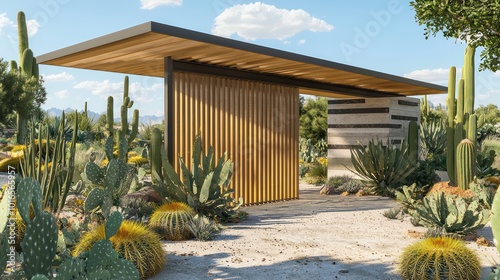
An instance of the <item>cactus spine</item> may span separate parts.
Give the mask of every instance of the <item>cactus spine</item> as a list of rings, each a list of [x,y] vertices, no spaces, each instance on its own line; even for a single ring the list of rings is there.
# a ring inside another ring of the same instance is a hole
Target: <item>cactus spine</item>
[[[457,147],[457,154],[456,158],[457,162],[457,176],[458,186],[464,190],[469,189],[469,183],[473,180],[475,171],[474,144],[468,139],[463,139]]]

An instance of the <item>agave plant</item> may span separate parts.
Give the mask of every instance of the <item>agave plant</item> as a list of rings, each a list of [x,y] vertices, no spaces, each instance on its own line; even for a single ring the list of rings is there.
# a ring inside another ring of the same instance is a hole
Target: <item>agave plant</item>
[[[393,197],[396,190],[400,188],[403,181],[417,166],[409,160],[408,153],[409,155],[407,142],[403,141],[399,149],[395,146],[386,145],[380,140],[376,141],[370,140],[367,147],[361,145],[357,148],[351,148],[351,160],[354,168],[346,167],[351,171],[360,176],[374,194]]]
[[[477,197],[472,197],[470,201],[458,196],[452,195],[448,195],[443,192],[434,192],[423,198],[412,213],[412,216],[419,219],[420,224],[428,228],[436,228],[444,230],[447,233],[466,234],[483,228],[489,220],[491,211],[483,206]]]
[[[233,172],[234,165],[228,158],[226,153],[215,163],[213,148],[210,147],[206,155],[203,153],[201,141],[201,137],[198,135],[195,140],[193,150],[192,167],[190,171],[181,156],[179,159],[179,164],[181,171],[181,175],[177,174],[171,164],[169,163],[164,149],[161,149],[162,163],[161,175],[153,170],[153,175],[156,179],[158,185],[153,187],[156,191],[165,197],[170,201],[184,202],[191,207],[198,213],[217,221],[224,222],[230,220],[235,215],[237,210],[243,203],[243,199],[241,196],[236,203],[231,196],[235,189],[229,187]]]

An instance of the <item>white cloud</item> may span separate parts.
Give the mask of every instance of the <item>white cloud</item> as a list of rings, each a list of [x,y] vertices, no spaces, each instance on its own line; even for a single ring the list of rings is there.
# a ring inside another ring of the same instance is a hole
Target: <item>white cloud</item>
[[[130,84],[129,88],[130,94],[131,99],[138,103],[148,103],[158,99],[161,95],[163,88],[163,83],[156,83],[148,87],[149,86],[143,86],[141,83],[135,82],[131,84]]]
[[[123,82],[113,83],[108,80],[103,81],[86,81],[78,83],[73,87],[76,89],[85,89],[89,90],[94,95],[105,97],[110,95],[114,97],[117,103],[117,104],[121,104],[121,99],[123,95]],[[130,98],[136,103],[149,103],[154,101],[159,98],[163,98],[161,94],[163,91],[163,83],[156,83],[149,86],[145,86],[137,81],[133,83],[129,84],[129,90]]]
[[[306,40],[304,39],[302,39],[298,41],[298,43],[299,45],[307,43],[306,42]]]
[[[51,74],[43,77],[46,82],[57,82],[73,80],[74,78],[74,76],[65,72],[61,72],[63,73],[55,74]]]
[[[159,6],[179,6],[182,4],[182,0],[141,0],[141,9],[151,10]]]
[[[477,100],[482,101],[487,100],[491,98],[491,94],[480,94],[477,96]]]
[[[110,95],[116,98],[122,94],[123,90],[123,82],[113,83],[108,80],[100,81],[93,81],[87,80],[79,83],[74,86],[75,89],[85,89],[89,90],[94,95],[106,97]]]
[[[1,13],[0,16],[0,34],[2,33],[2,29],[7,26],[13,26],[14,24],[14,22],[9,19],[6,15],[6,13]]]
[[[449,69],[439,68],[435,69],[430,69],[416,70],[404,75],[404,77],[413,79],[426,82],[439,84],[443,85],[447,85],[448,81],[449,71]],[[461,70],[459,67],[457,70],[457,80],[458,78]]]
[[[35,19],[31,19],[26,22],[28,34],[28,36],[34,36],[39,31],[40,25]]]
[[[500,70],[495,72],[494,71],[493,76],[500,77]]]
[[[56,92],[53,94],[59,98],[59,99],[63,99],[67,98],[70,93],[68,90],[62,90],[57,92]]]
[[[313,32],[324,32],[332,30],[333,26],[322,20],[314,17],[302,9],[293,10],[279,9],[272,5],[266,4],[259,2],[248,4],[236,5],[225,10],[215,18],[212,33],[216,35],[227,37],[236,34],[243,38],[248,40],[265,39],[278,39],[283,40],[305,30],[309,30]]]

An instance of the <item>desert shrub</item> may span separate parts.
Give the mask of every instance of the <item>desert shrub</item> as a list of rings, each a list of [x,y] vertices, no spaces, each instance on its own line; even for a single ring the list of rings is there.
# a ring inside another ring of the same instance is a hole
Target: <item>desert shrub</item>
[[[344,175],[340,176],[336,176],[330,177],[326,183],[327,186],[336,188],[353,179],[352,178],[352,177],[348,175]]]
[[[309,170],[309,164],[301,162],[299,162],[299,177],[301,178],[305,177],[305,176]]]
[[[405,249],[401,257],[399,269],[402,279],[406,280],[451,279],[469,279],[471,280],[480,279],[481,269],[479,259],[475,252],[465,246],[462,241],[449,237],[437,237],[433,238],[429,238],[411,245]]]
[[[326,167],[322,164],[318,162],[315,162],[310,164],[309,171],[307,174],[305,178],[306,183],[318,185],[323,184],[326,182],[327,178],[327,167]]]
[[[414,210],[418,203],[422,200],[425,195],[426,194],[420,190],[422,189],[417,188],[416,184],[413,184],[409,186],[403,186],[402,189],[395,192],[396,196],[396,201],[401,205],[403,210],[405,213],[409,213]]]
[[[382,213],[383,216],[389,219],[397,219],[399,216],[401,212],[401,208],[392,208],[387,210]]]
[[[165,255],[158,235],[139,223],[125,220],[121,225],[116,234],[110,238],[113,248],[117,251],[119,255],[133,263],[138,269],[141,279],[152,277],[162,271],[165,260]],[[101,225],[95,229],[86,233],[78,243],[72,253],[75,256],[79,255],[84,252],[90,250],[95,243],[106,237],[105,226]]]
[[[201,241],[205,241],[212,240],[215,233],[219,232],[219,228],[216,223],[208,218],[201,215],[196,215],[191,221],[187,223],[187,227],[192,234],[197,240]]]
[[[430,160],[419,160],[414,171],[409,174],[403,181],[403,185],[410,185],[415,184],[417,189],[423,192],[427,192],[432,185],[437,181],[438,177],[436,174],[435,170],[438,169]]]
[[[361,190],[365,188],[365,184],[363,184],[360,180],[354,179],[350,179],[345,182],[338,187],[337,186],[337,191],[342,192],[347,192],[350,194],[355,194],[359,192]]]
[[[377,195],[394,197],[396,190],[401,188],[404,180],[409,174],[415,170],[416,165],[409,160],[408,153],[408,145],[404,141],[399,149],[395,146],[385,146],[381,140],[376,141],[371,140],[366,147],[361,145],[357,148],[351,149],[351,160],[354,168],[346,167],[350,170],[362,178],[365,184],[369,185],[369,191]]]

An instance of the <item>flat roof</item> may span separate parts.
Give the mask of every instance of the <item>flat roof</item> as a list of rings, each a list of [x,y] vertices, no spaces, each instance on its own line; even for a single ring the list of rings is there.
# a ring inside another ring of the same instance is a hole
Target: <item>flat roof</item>
[[[332,97],[367,96],[406,96],[430,94],[441,94],[447,91],[446,87],[361,68],[266,47],[203,33],[153,22],[149,22],[38,56],[37,61],[41,64],[146,76],[164,77],[164,57],[170,57],[175,61],[206,65],[290,79],[295,81],[293,85],[298,85],[301,93]]]

